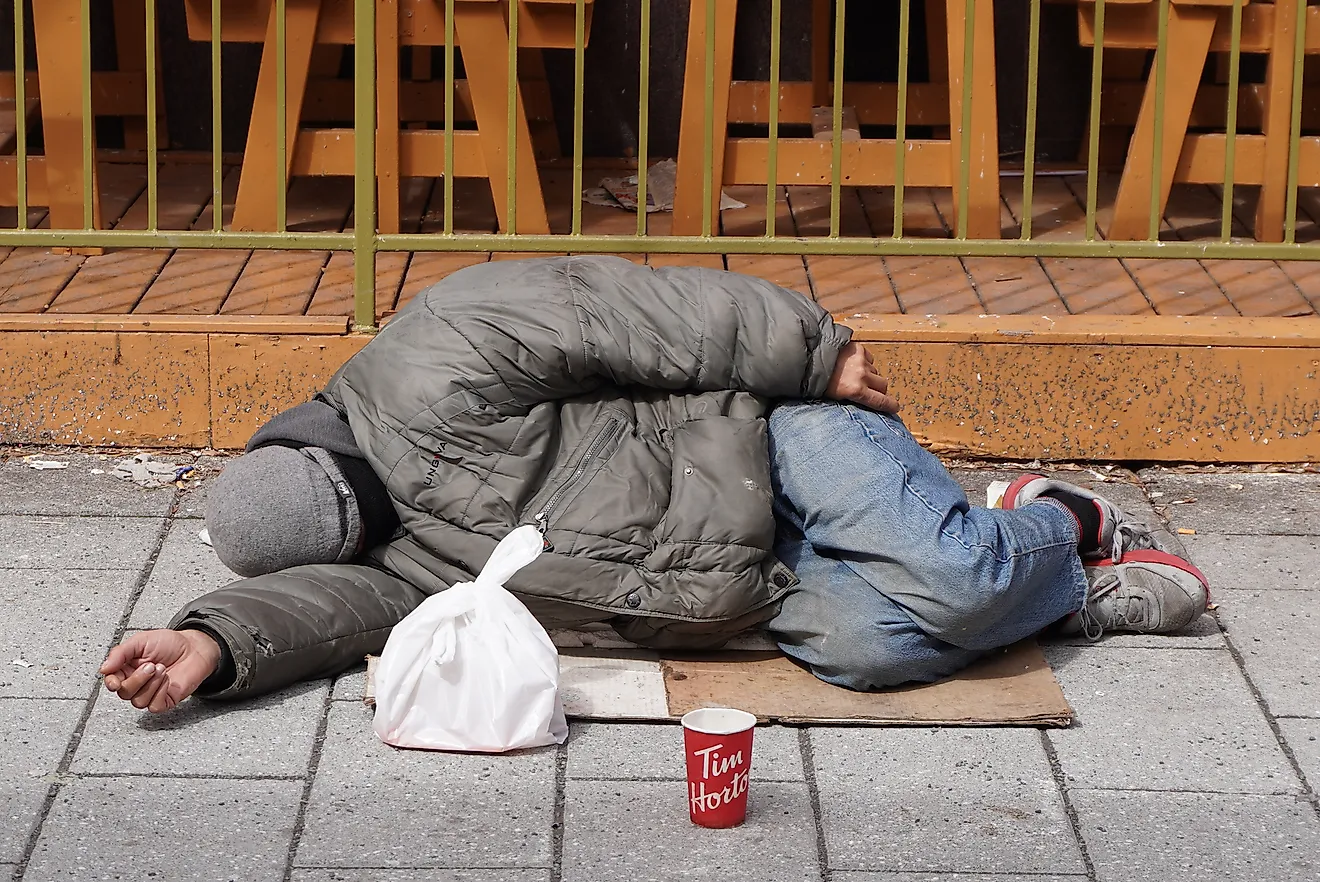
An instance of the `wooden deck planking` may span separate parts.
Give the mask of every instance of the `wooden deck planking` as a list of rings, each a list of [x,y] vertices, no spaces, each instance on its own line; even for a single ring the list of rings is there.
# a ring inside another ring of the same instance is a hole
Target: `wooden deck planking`
[[[808,297],[813,297],[804,259],[795,255],[741,255],[731,254],[726,256],[726,265],[729,270],[755,276],[796,291]],[[746,204],[744,208],[730,209],[720,212],[721,229],[725,235],[744,236],[762,236],[766,227],[766,187],[761,185],[726,186],[725,191],[733,198]],[[796,232],[785,187],[777,187],[776,195],[775,234],[792,237]]]
[[[883,256],[863,256],[811,255],[804,258],[812,289],[820,306],[834,313],[901,313]],[[788,188],[788,200],[799,236],[821,237],[830,235],[831,188],[821,186],[794,186]],[[842,187],[840,203],[840,236],[870,237],[873,233],[856,187]]]
[[[1215,281],[1238,312],[1246,316],[1280,316],[1311,312],[1311,307],[1288,275],[1273,260],[1226,260],[1204,259],[1199,262]],[[1221,233],[1222,198],[1205,185],[1188,185],[1173,188],[1166,209],[1166,218],[1181,239],[1188,241],[1218,241]],[[1235,237],[1247,237],[1247,229],[1234,219],[1231,234]]]
[[[14,248],[0,263],[0,311],[36,313],[46,311],[70,282],[88,258],[82,255],[62,253],[45,248]],[[137,166],[104,163],[98,168],[103,216],[107,224],[117,224],[145,187],[145,171]],[[44,217],[39,226],[47,228],[50,220]]]
[[[955,257],[901,256],[886,257],[891,284],[903,313],[913,314],[984,313],[985,309],[960,259]],[[904,234],[946,238],[948,233],[932,199],[930,191],[924,188],[904,188]],[[893,235],[894,190],[888,188],[860,187],[860,196],[875,236]]]
[[[1041,257],[1039,263],[1071,313],[1131,315],[1154,314],[1153,309],[1122,262],[1113,258],[1071,258]],[[1043,241],[1082,241],[1085,237],[1085,210],[1062,179],[1052,176],[1040,176],[1035,181],[1032,211],[1032,236]],[[1002,183],[1003,197],[1017,225],[1022,223],[1023,203],[1022,179],[1005,179]]]
[[[327,263],[306,311],[306,315],[352,315],[354,311],[355,258],[351,252],[334,252]],[[375,312],[378,317],[394,307],[407,270],[409,254],[403,252],[380,252],[376,255],[375,276]],[[435,182],[432,178],[403,178],[400,188],[400,231],[407,233],[418,232]],[[348,223],[351,228],[355,218],[351,215]]]
[[[413,252],[410,257],[395,307],[400,310],[421,290],[460,269],[490,260],[489,252]],[[496,228],[496,217],[493,197],[488,183],[484,179],[456,178],[453,182],[453,228],[455,232],[470,233],[493,233]],[[443,231],[445,181],[436,180],[419,232],[430,233]]]
[[[701,265],[747,272],[814,296],[835,313],[1025,313],[1070,310],[1077,313],[1285,316],[1315,313],[1320,302],[1320,261],[1161,260],[889,257],[867,256],[622,255],[654,265]],[[87,258],[30,248],[0,249],[0,312],[195,314],[223,313],[343,315],[352,311],[352,259],[350,253],[127,249]],[[378,312],[405,304],[419,289],[460,268],[490,258],[485,252],[378,255]],[[160,228],[211,229],[210,166],[169,163],[161,171]],[[1034,234],[1044,241],[1075,241],[1083,236],[1085,177],[1037,177]],[[290,228],[341,229],[351,210],[351,180],[343,178],[299,178],[290,190]],[[1219,206],[1216,188],[1177,186],[1166,215],[1166,237],[1194,240],[1218,237]],[[105,162],[101,171],[104,204],[118,228],[145,228],[144,168]],[[800,186],[780,189],[776,228],[780,235],[822,236],[828,234],[829,188]],[[892,189],[844,189],[842,234],[887,236],[892,227]],[[492,232],[495,227],[494,203],[484,179],[461,179],[456,182],[455,225],[462,232]],[[907,188],[905,233],[948,236],[949,192]],[[435,231],[442,226],[443,184],[421,180],[406,185],[406,230]],[[764,186],[731,188],[749,207],[721,214],[725,233],[758,236],[764,232]],[[573,200],[571,170],[553,167],[543,172],[552,230],[569,232]],[[584,234],[632,235],[636,228],[636,214],[585,202],[581,208]],[[1003,189],[1010,233],[1021,214],[1021,179],[1005,178]],[[1237,187],[1235,234],[1244,235],[1253,210],[1254,190]],[[1302,191],[1298,231],[1316,232],[1307,208],[1320,216],[1320,193]],[[1107,226],[1115,179],[1108,175],[1101,188],[1100,232]],[[659,212],[647,220],[652,235],[668,234],[671,215]],[[230,212],[237,171],[226,177],[226,212]],[[14,208],[0,209],[0,223],[14,224]],[[34,207],[28,221],[34,226],[44,219],[44,210]],[[423,212],[420,204],[427,188],[433,192]]]
[[[221,314],[262,315],[302,315],[308,305],[330,256],[329,251],[254,251],[219,310]],[[287,201],[287,228],[292,231],[339,231],[343,229],[351,210],[354,183],[350,177],[296,177],[289,189]]]
[[[1291,315],[1307,315],[1320,312],[1320,261],[1285,261],[1278,261],[1277,265],[1295,287],[1307,305]],[[1311,188],[1301,188],[1298,193],[1298,206],[1296,242],[1314,241],[1320,233],[1320,227],[1315,222],[1320,216],[1320,193]],[[1259,191],[1253,187],[1234,187],[1234,228],[1249,231],[1254,223]],[[1222,205],[1222,187],[1211,186],[1212,199]],[[1236,291],[1230,291],[1236,302]]]
[[[171,256],[134,309],[134,314],[157,314],[210,315],[218,311],[251,256],[252,251],[227,249],[178,249]],[[221,225],[228,225],[232,217],[238,186],[240,168],[230,168],[223,178],[221,192]],[[212,199],[193,223],[193,229],[208,231],[214,228],[214,203]]]
[[[961,260],[988,314],[1065,314],[1069,311],[1037,258],[1009,257],[966,257]],[[932,190],[935,205],[949,229],[956,229],[957,217],[953,209],[953,190],[946,188]],[[1000,211],[1001,236],[1014,236],[1016,220],[1001,200]]]
[[[76,274],[51,304],[49,312],[87,314],[124,314],[132,312],[171,255],[169,250],[132,248],[109,251],[86,259]],[[200,164],[170,164],[161,167],[159,172],[158,229],[189,229],[209,202],[212,194],[211,168]],[[144,189],[115,227],[123,229],[146,229],[148,220],[148,193]]]
[[[1173,316],[1210,315],[1238,315],[1237,311],[1213,278],[1197,260],[1160,258],[1156,259],[1131,259],[1123,261],[1157,314]],[[1117,192],[1118,178],[1116,174],[1102,174],[1098,183],[1097,230],[1102,235],[1106,234],[1112,217],[1114,200]],[[1085,201],[1086,184],[1084,178],[1070,179],[1067,184],[1079,201]],[[1175,238],[1175,233],[1166,220],[1162,224],[1161,238]]]

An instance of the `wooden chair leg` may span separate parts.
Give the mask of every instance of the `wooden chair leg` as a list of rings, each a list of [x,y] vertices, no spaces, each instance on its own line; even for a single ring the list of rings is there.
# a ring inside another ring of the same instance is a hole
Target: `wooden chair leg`
[[[378,116],[376,136],[378,209],[377,214],[377,227],[380,233],[397,233],[400,229],[400,180],[399,39],[398,0],[376,0],[377,12],[377,108]]]
[[[232,223],[233,230],[250,231],[274,231],[276,224],[276,190],[279,178],[276,151],[277,114],[280,103],[276,85],[275,7],[273,3],[264,46]],[[286,142],[286,178],[293,159],[303,100],[309,75],[316,30],[321,10],[321,0],[288,0],[286,7],[286,85],[285,100]]]
[[[538,159],[553,159],[563,156],[553,116],[537,112],[538,107],[551,105],[547,71],[545,67],[543,49],[534,47],[519,48],[519,74],[520,84],[531,108],[529,124]]]
[[[812,104],[817,107],[832,105],[831,83],[833,52],[831,4],[830,0],[812,0],[811,61],[812,89]]]
[[[990,239],[1000,237],[1000,201],[994,39],[994,15],[991,0],[976,0],[974,7],[974,50],[970,78],[971,124],[968,132],[962,132],[963,107],[966,0],[947,0],[947,42],[949,81],[950,140],[955,222],[960,208],[961,193],[959,183],[964,138],[970,138],[967,234],[970,238]]]
[[[928,79],[930,83],[949,83],[949,72],[947,39],[948,23],[946,12],[946,0],[925,0],[924,8],[926,31]],[[937,126],[932,129],[932,137],[938,140],[948,139],[950,130],[947,126]],[[912,56],[910,50],[909,55],[910,66]]]
[[[510,47],[508,28],[500,4],[472,2],[455,4],[455,31],[458,48],[471,47],[462,57],[492,193],[502,231],[529,234],[549,234],[549,224],[521,89],[516,82],[510,90],[508,79],[508,54]],[[511,93],[516,101],[514,143],[516,147],[516,182],[515,205],[508,205],[507,193],[508,99]]]
[[[1156,87],[1154,68],[1149,76],[1121,180],[1108,235],[1110,239],[1139,240],[1148,238],[1152,186],[1158,187],[1158,209],[1162,217],[1182,149],[1199,83],[1208,57],[1210,43],[1219,13],[1215,10],[1170,4],[1167,32],[1168,59],[1165,64],[1161,172],[1159,182],[1153,181],[1152,159],[1154,147]]]
[[[83,163],[84,123],[82,112],[81,54],[69,51],[69,47],[82,45],[81,0],[42,0],[32,5],[34,25],[49,199],[49,216],[51,229],[81,229],[84,225],[83,207],[86,188],[90,188],[94,228],[102,228],[102,220],[95,161],[91,181],[85,181]],[[95,152],[95,133],[92,125],[93,148]]]
[[[720,226],[719,208],[724,168],[733,47],[737,0],[692,0],[690,8],[672,228],[673,235],[701,235],[703,223],[703,168],[709,160],[712,181],[710,211],[712,235],[718,234]],[[706,65],[705,61],[707,2],[716,3],[714,57],[710,78],[713,83],[713,130],[711,155],[706,157],[704,147]]]
[[[1296,26],[1298,3],[1305,0],[1276,0],[1274,7],[1274,21],[1270,54],[1267,62],[1266,93],[1262,128],[1265,146],[1264,167],[1255,225],[1255,236],[1258,241],[1279,242],[1283,240],[1286,207],[1293,78]]]
[[[146,70],[145,26],[146,22],[145,6],[141,0],[115,0],[113,10],[118,70],[138,72]],[[158,67],[156,83],[157,87],[157,147],[163,149],[169,145],[163,90],[163,78],[159,67],[160,51],[159,24],[156,33]],[[132,150],[146,150],[146,117],[125,117],[123,121],[125,148]]]
[[[1102,76],[1102,94],[1106,86],[1122,83],[1144,82],[1147,50],[1117,49],[1105,49]],[[1102,169],[1122,168],[1135,122],[1108,125],[1102,122],[1100,126],[1098,166]],[[1089,157],[1090,129],[1089,118],[1084,127],[1078,150],[1078,161],[1085,164]],[[1107,107],[1109,101],[1102,99]]]

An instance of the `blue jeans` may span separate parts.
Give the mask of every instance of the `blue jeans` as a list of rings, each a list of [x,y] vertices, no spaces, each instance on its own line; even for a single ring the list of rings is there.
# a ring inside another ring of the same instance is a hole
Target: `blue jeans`
[[[767,627],[784,650],[826,682],[861,690],[937,680],[961,669],[986,652],[1025,638],[1082,607],[1086,591],[1075,520],[1062,507],[1038,503],[1011,511],[970,508],[965,493],[936,458],[918,444],[898,418],[840,404],[796,403],[777,406],[769,417],[769,443],[777,522],[776,554],[801,579]]]

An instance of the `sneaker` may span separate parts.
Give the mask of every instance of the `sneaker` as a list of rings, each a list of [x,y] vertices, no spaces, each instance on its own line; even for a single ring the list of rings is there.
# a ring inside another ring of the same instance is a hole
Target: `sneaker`
[[[1129,516],[1110,501],[1079,486],[1033,474],[1018,477],[1005,491],[1001,505],[1004,510],[1018,508],[1034,501],[1047,491],[1062,491],[1092,501],[1100,514],[1100,522],[1097,551],[1087,555],[1088,559],[1108,558],[1116,565],[1128,551],[1154,550],[1177,556],[1183,551],[1170,534],[1164,529],[1155,530]]]
[[[1090,640],[1098,640],[1106,630],[1145,633],[1172,633],[1187,627],[1205,612],[1209,599],[1208,583],[1203,574],[1187,560],[1158,550],[1140,550],[1127,553],[1116,563],[1107,560],[1084,566],[1088,585],[1087,600],[1081,610],[1063,621],[1060,628],[1061,634],[1081,634]]]

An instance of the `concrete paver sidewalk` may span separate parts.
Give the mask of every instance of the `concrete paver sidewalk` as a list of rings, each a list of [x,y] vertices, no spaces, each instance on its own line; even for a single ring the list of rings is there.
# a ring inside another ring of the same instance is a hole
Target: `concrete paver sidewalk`
[[[906,882],[937,880],[1315,880],[1320,873],[1320,626],[1320,475],[1099,471],[1111,479],[1099,488],[1141,517],[1167,517],[1213,584],[1218,611],[1179,637],[1120,635],[1093,645],[1059,640],[1046,651],[1078,719],[1068,730],[986,729],[759,728],[748,824],[734,831],[703,831],[687,823],[676,725],[576,723],[565,746],[498,758],[394,751],[376,741],[361,701],[360,670],[240,705],[190,703],[154,718],[104,694],[94,672],[106,649],[128,630],[162,625],[179,603],[233,579],[199,539],[202,489],[146,491],[110,477],[108,460],[81,453],[46,455],[69,464],[66,470],[35,471],[16,458],[0,463],[0,870],[26,882],[62,879],[544,882],[693,879]],[[956,470],[975,503],[999,470]]]

